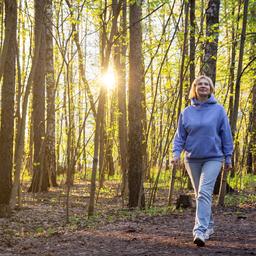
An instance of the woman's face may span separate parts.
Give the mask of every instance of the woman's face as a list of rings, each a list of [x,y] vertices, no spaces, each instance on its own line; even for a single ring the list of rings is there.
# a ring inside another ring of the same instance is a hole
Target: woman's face
[[[196,85],[196,95],[199,97],[208,97],[211,93],[210,89],[210,85],[207,79],[203,78],[199,80]]]

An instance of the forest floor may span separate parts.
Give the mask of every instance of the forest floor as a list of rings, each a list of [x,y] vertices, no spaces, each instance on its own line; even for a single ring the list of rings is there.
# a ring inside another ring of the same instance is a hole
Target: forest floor
[[[156,206],[142,211],[137,210],[131,211],[121,206],[121,198],[115,195],[117,188],[101,193],[95,209],[96,215],[89,220],[86,213],[89,199],[85,191],[85,185],[81,184],[73,187],[70,201],[69,224],[66,223],[65,193],[62,187],[56,188],[45,194],[35,195],[24,193],[21,207],[13,212],[11,217],[7,219],[0,219],[0,255],[41,255],[45,256],[64,255],[136,255],[145,256],[156,255],[160,256],[165,255],[208,255],[230,255],[235,256],[256,255],[256,206],[255,193],[241,193],[233,195],[229,198],[233,203],[223,208],[214,206],[215,232],[211,239],[207,242],[205,247],[197,247],[192,240],[192,232],[195,208],[177,210],[173,207],[169,208],[165,207],[167,199],[165,190],[160,191],[157,200]]]

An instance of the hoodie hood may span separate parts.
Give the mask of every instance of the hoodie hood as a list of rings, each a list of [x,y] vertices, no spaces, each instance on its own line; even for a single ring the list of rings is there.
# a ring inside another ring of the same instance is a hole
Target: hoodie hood
[[[213,95],[212,93],[209,98],[208,97],[207,101],[203,102],[198,101],[196,98],[192,98],[191,101],[191,105],[196,106],[207,106],[211,104],[216,104],[217,102],[217,101]]]

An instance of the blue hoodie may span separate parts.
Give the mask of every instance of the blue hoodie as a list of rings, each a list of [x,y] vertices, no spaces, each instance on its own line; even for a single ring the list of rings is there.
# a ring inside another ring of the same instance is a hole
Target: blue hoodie
[[[196,99],[191,99],[191,106],[186,107],[180,115],[177,129],[174,140],[173,153],[175,158],[179,158],[182,151],[185,150],[186,157],[187,161],[206,159],[217,159],[222,160],[225,156],[225,163],[231,163],[231,157],[233,150],[233,143],[231,131],[227,115],[222,105],[219,105],[212,94],[206,102],[200,102]]]

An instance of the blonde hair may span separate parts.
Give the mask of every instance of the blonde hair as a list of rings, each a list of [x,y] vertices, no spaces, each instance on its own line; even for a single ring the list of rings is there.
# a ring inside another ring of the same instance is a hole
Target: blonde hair
[[[211,78],[205,75],[200,75],[199,77],[195,78],[195,79],[192,84],[190,90],[189,95],[189,99],[196,98],[197,98],[196,91],[196,86],[201,79],[205,79],[209,82],[210,88],[210,92],[211,94],[214,93],[214,86],[212,81]]]

